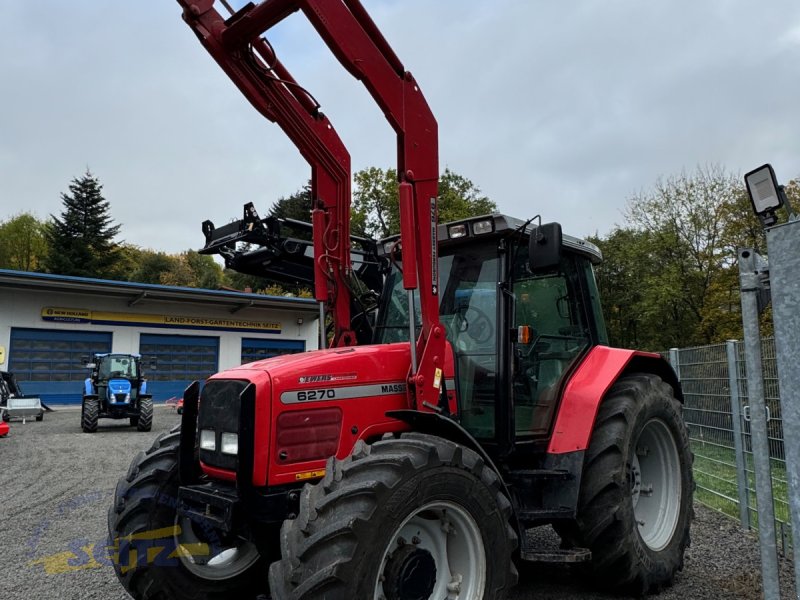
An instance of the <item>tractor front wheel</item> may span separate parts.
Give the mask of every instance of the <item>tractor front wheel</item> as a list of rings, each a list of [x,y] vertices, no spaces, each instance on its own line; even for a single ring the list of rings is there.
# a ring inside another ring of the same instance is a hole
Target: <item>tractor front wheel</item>
[[[151,398],[144,398],[140,400],[138,417],[135,417],[136,421],[135,425],[140,432],[147,432],[151,430],[153,417],[153,404]],[[131,423],[133,426],[133,418],[131,418]]]
[[[439,437],[408,433],[399,439],[387,439],[371,445],[359,441],[350,457],[343,460],[329,459],[323,481],[303,488],[298,518],[285,521],[281,531],[281,561],[271,564],[269,577],[273,600],[322,600],[326,598],[357,598],[361,600],[377,600],[465,598],[480,600],[500,600],[517,581],[517,572],[510,558],[518,540],[510,524],[511,506],[496,475],[475,452]]]
[[[592,549],[593,560],[589,568],[594,580],[602,587],[636,595],[651,593],[671,585],[677,572],[683,568],[684,553],[690,541],[690,524],[693,516],[692,497],[694,484],[691,469],[692,460],[686,427],[681,415],[681,405],[670,386],[656,375],[640,373],[623,376],[615,383],[601,405],[585,460],[575,527],[560,531],[567,543]]]
[[[116,487],[114,501],[108,512],[108,525],[115,572],[130,595],[137,600],[225,600],[231,598],[253,598],[266,592],[266,563],[254,542],[232,534],[225,534],[182,517],[177,512],[179,480],[178,463],[180,436],[177,427],[172,433],[159,435],[148,452],[135,456],[126,476],[120,479]]]
[[[82,405],[81,417],[82,429],[84,433],[92,433],[96,432],[99,418],[99,400],[95,398],[84,398]]]

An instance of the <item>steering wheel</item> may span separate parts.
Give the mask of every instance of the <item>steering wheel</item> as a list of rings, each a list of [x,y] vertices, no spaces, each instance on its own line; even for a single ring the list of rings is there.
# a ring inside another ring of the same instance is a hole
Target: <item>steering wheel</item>
[[[459,307],[455,313],[458,319],[456,327],[459,334],[464,333],[474,341],[479,344],[483,344],[491,340],[494,334],[494,325],[492,320],[483,311],[472,305],[465,305]]]

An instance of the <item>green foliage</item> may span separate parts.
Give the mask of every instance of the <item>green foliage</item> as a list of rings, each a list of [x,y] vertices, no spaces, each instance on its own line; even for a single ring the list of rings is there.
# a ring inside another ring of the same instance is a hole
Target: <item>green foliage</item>
[[[311,222],[311,189],[309,183],[301,189],[287,197],[282,197],[273,204],[269,211],[270,216],[292,219],[305,222]]]
[[[62,193],[61,197],[64,207],[59,219],[51,214],[51,221],[45,233],[49,246],[45,267],[48,272],[58,274],[102,278],[108,278],[114,275],[118,254],[118,245],[114,240],[120,229],[120,225],[114,225],[109,213],[110,203],[102,196],[102,186],[96,177],[88,171],[81,177],[73,179],[69,187],[69,193]]]
[[[357,223],[363,220],[365,233],[371,237],[382,238],[399,232],[399,203],[396,171],[392,169],[385,170],[375,167],[371,167],[356,173],[354,177],[353,208],[353,222]],[[497,209],[496,204],[483,194],[472,181],[446,168],[439,181],[439,199],[438,204],[439,222],[447,222],[493,212]]]
[[[592,239],[603,251],[605,261],[597,270],[598,284],[602,295],[612,344],[654,350],[705,344],[741,337],[740,303],[736,254],[739,247],[751,247],[764,254],[766,246],[763,228],[753,214],[741,178],[727,173],[720,167],[699,168],[691,175],[683,174],[658,181],[654,188],[631,199],[626,214],[626,226],[617,228],[605,237]],[[764,333],[769,334],[770,326],[766,317]]]
[[[130,269],[128,279],[134,282],[211,289],[217,289],[227,283],[222,268],[215,262],[211,256],[203,255],[191,250],[178,254],[172,254],[125,245],[122,250],[123,262],[135,266]]]
[[[0,223],[0,268],[24,271],[41,271],[48,249],[46,234],[46,224],[40,221],[30,213],[21,213]]]

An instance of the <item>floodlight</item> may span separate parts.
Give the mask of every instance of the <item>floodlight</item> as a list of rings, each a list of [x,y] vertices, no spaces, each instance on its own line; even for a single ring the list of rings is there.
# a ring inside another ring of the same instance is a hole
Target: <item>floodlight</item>
[[[745,174],[746,187],[755,213],[766,227],[778,222],[774,212],[784,204],[784,196],[782,188],[778,184],[773,168],[769,163]]]

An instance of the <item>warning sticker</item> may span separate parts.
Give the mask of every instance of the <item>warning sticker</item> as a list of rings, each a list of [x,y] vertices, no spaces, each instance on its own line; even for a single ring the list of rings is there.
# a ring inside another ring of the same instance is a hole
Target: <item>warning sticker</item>
[[[438,368],[436,368],[434,378],[433,385],[436,389],[440,389],[441,385],[442,369]]]
[[[318,471],[313,471],[298,473],[295,476],[296,480],[306,480],[308,479],[324,477],[325,473],[325,470],[316,470]]]

